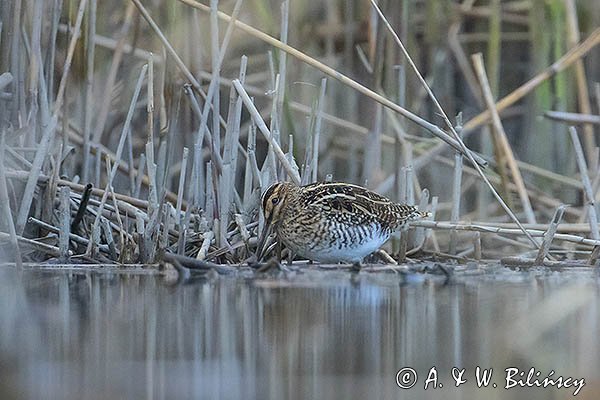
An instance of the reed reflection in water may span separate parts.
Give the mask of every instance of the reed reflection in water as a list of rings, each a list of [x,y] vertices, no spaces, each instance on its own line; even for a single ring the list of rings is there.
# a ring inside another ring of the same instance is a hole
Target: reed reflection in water
[[[545,271],[515,272],[499,269],[497,273],[455,279],[446,284],[434,276],[311,271],[275,278],[219,278],[191,284],[168,286],[159,277],[79,276],[26,272],[20,277],[11,269],[0,272],[0,398],[5,399],[269,399],[460,398],[467,397],[554,399],[571,398],[575,388],[503,389],[505,367],[539,370],[541,380],[553,369],[556,376],[584,378],[586,385],[576,398],[597,398],[600,383],[599,332],[599,280],[595,272],[562,273]],[[418,383],[408,391],[396,386],[396,371],[409,365],[419,374]],[[474,377],[476,366],[492,369],[497,388],[478,389]],[[443,388],[422,390],[427,375],[434,365]],[[465,368],[466,383],[455,389],[450,373],[452,367]]]

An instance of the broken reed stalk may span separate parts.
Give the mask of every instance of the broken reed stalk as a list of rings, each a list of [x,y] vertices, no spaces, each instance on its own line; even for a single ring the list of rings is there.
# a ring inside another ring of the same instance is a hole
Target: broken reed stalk
[[[135,189],[133,197],[135,198],[139,198],[140,196],[143,179],[145,176],[148,180],[148,184],[150,181],[149,179],[144,173],[146,162],[146,158],[145,153],[141,153],[138,159],[138,166],[135,185]]]
[[[214,176],[218,174],[212,172],[214,169],[211,161],[206,162],[206,173],[205,180],[206,196],[204,209],[205,213],[209,219],[209,222],[212,226],[214,230],[215,226],[215,219],[219,217],[215,214],[214,195],[215,191],[214,182]],[[211,218],[213,222],[210,222]]]
[[[37,219],[33,217],[28,218],[28,222],[40,227],[48,231],[56,234],[60,234],[60,228],[56,227],[52,225]],[[90,240],[86,238],[79,235],[75,234],[71,231],[69,234],[69,240],[73,241],[73,242],[81,244],[87,246]],[[99,244],[99,250],[108,254],[109,250],[107,244]]]
[[[34,158],[31,169],[28,174],[27,181],[23,195],[23,199],[19,208],[16,220],[16,232],[20,235],[23,233],[30,209],[33,196],[39,177],[40,177],[43,164],[46,157],[49,152],[49,147],[51,142],[54,137],[57,124],[57,120],[55,116],[51,117],[48,116],[48,120],[43,118],[42,124],[43,134]]]
[[[596,266],[598,265],[598,260],[600,257],[600,246],[594,246],[593,250],[592,251],[588,260],[588,264]]]
[[[600,116],[588,114],[573,113],[569,112],[553,111],[545,111],[544,114],[546,118],[574,125],[577,124],[591,124],[600,125]]]
[[[457,151],[454,156],[453,180],[452,193],[452,207],[450,221],[454,223],[458,222],[460,215],[460,211],[462,179],[462,172],[463,162],[462,155]],[[450,235],[449,254],[456,254],[456,249],[457,235],[455,231],[452,231]],[[459,113],[456,119],[456,125],[455,129],[460,138],[462,132],[462,113]]]
[[[217,185],[219,189],[215,191],[215,194],[219,196],[216,213],[217,213],[219,219],[218,224],[218,230],[219,234],[216,238],[216,244],[218,248],[224,246],[227,241],[225,236],[227,227],[229,222],[229,214],[232,202],[232,185],[233,185],[231,172],[232,166],[228,163],[224,165],[223,172],[219,180],[215,185]]]
[[[477,53],[472,56],[474,67],[481,86],[485,103],[492,116],[492,122],[494,131],[502,148],[502,151],[506,159],[519,195],[526,218],[528,223],[536,223],[535,216],[531,203],[513,152],[504,129],[498,113],[495,107],[493,96],[487,77],[483,61],[483,57],[481,53]],[[503,160],[497,160],[499,164]]]
[[[13,82],[13,75],[9,72],[5,72],[1,74],[0,75],[0,90],[3,90],[9,85]]]
[[[216,146],[216,142],[213,138],[213,135],[205,123],[204,128],[201,124],[196,131],[194,152],[193,166],[196,167],[196,162],[201,162],[201,153],[203,141],[206,141],[210,150],[211,159],[219,172],[222,170],[223,161],[219,150]],[[189,85],[185,85],[183,91],[189,99],[193,110],[197,117],[202,118],[199,104],[192,90],[189,89]]]
[[[69,255],[70,222],[71,218],[70,189],[64,186],[60,188],[59,195],[59,217],[58,219],[60,224],[59,237],[59,250],[61,255],[60,258],[67,261]]]
[[[114,242],[114,238],[113,238],[111,225],[107,219],[101,216],[101,229],[106,242],[106,246],[108,250],[111,260],[117,260],[118,257]],[[99,244],[98,249],[100,250],[102,244]],[[123,248],[123,246],[120,247]]]
[[[281,75],[276,74],[271,78],[275,83],[273,90],[273,98],[270,110],[270,123],[269,128],[270,136],[274,143],[281,147],[279,119],[280,110],[279,107],[280,103],[278,97],[281,91],[282,81]],[[286,178],[285,176],[281,176],[276,160],[275,149],[270,145],[267,150],[267,154],[261,172],[265,178],[265,182],[269,184]],[[293,171],[293,166],[286,157],[288,164]]]
[[[108,188],[109,193],[109,197],[112,201],[112,206],[114,210],[118,225],[118,230],[121,241],[121,249],[125,248],[124,234],[125,230],[122,222],[118,203],[115,198],[113,189],[112,184],[109,183]],[[99,212],[95,215],[99,215],[101,224],[100,229],[107,236],[111,231],[106,229],[107,225],[107,220],[104,216],[105,213],[103,209],[101,213]],[[110,176],[111,170],[111,165],[109,159],[106,162],[106,176]],[[136,210],[132,213],[137,217],[141,213]],[[110,239],[111,243],[113,239],[111,234],[111,238],[106,238],[107,243]],[[116,256],[112,258],[116,260]]]
[[[573,144],[578,167],[579,168],[584,189],[584,193],[587,199],[588,215],[591,231],[592,238],[599,239],[600,235],[598,227],[598,221],[595,206],[595,197],[589,177],[588,173],[586,160],[585,160],[582,147],[578,137],[576,127],[570,127],[569,130],[570,137]]]
[[[414,221],[410,223],[411,226],[428,228],[432,229],[447,230],[478,231],[484,233],[490,233],[512,235],[524,235],[521,229],[503,228],[478,224],[455,224],[444,221]],[[588,246],[595,246],[600,244],[600,240],[594,239],[589,239],[581,236],[569,234],[560,234],[556,233],[555,239]],[[534,237],[543,237],[545,233],[543,230],[527,229],[527,232]]]
[[[596,166],[596,168],[592,168],[591,174],[593,177],[591,184],[592,192],[595,198],[600,186],[600,164],[598,159],[600,156],[600,148],[596,148],[596,151],[593,153],[596,155],[595,159],[591,160],[591,164]],[[580,216],[579,220],[576,222],[581,222],[585,221],[588,217],[588,213],[589,209],[585,208]]]
[[[18,242],[17,235],[10,206],[5,170],[6,163],[5,162],[5,151],[6,147],[5,138],[5,133],[3,130],[0,134],[0,200],[2,212],[2,219],[4,220],[8,230],[10,240],[13,250],[17,268],[22,269],[22,260],[21,253]]]
[[[214,235],[213,231],[208,231],[204,233],[204,235],[203,240],[199,250],[196,256],[197,261],[198,260],[202,260],[206,259],[206,256],[208,252],[210,245],[214,237]]]
[[[535,259],[534,265],[543,265],[544,260],[548,255],[549,250],[553,239],[555,235],[559,225],[561,221],[566,207],[565,205],[560,205],[556,210],[549,227],[545,234],[540,248]]]
[[[219,39],[217,11],[218,0],[210,0],[211,13],[210,14],[210,36],[211,48],[212,76],[211,81],[215,81],[215,86],[217,86],[220,74],[219,55],[219,47],[218,43]],[[216,89],[212,99],[213,132],[214,148],[220,151],[220,127],[219,123],[220,113],[220,91]],[[211,103],[211,99],[207,99],[205,102],[205,109],[208,103]],[[219,191],[214,194],[219,197]]]
[[[219,203],[220,207],[219,215],[221,236],[218,237],[218,245],[228,242],[224,236],[230,221],[230,210],[232,205],[238,195],[235,186],[237,167],[237,160],[240,131],[241,116],[242,110],[242,99],[238,96],[233,86],[230,90],[230,98],[223,150],[223,157],[224,163],[223,172],[219,183],[220,187],[219,191],[221,198]],[[247,64],[247,57],[242,56],[240,65],[239,78],[242,85],[245,80]]]
[[[151,53],[147,61],[148,68],[147,91],[147,100],[146,111],[147,121],[146,144],[146,152],[153,161],[155,159],[154,150],[155,150],[154,135],[154,58]],[[159,161],[157,165],[162,161],[166,162],[166,150],[164,147],[165,143],[162,139],[159,144]],[[133,172],[134,166],[131,166],[130,176],[132,180],[132,194],[136,191],[137,183]],[[156,185],[160,182],[155,177],[154,181],[149,175],[149,182]],[[165,166],[161,164],[160,172],[164,171]],[[153,190],[151,184],[149,187],[150,191]],[[159,185],[159,192],[162,192],[162,190]],[[143,169],[141,164],[139,169]],[[147,174],[151,174],[149,170]],[[162,148],[163,152],[160,151]]]
[[[187,167],[189,151],[188,147],[184,147],[183,150],[182,161],[180,170],[179,183],[177,195],[176,210],[177,222],[179,226],[181,232],[181,215],[182,205],[185,188],[185,184]]]
[[[271,133],[264,122],[260,114],[244,89],[240,81],[236,79],[232,83],[243,101],[254,122],[267,141],[272,147],[278,159],[292,180],[296,185],[300,184],[300,178],[298,172],[293,169],[278,143],[273,140]]]
[[[380,104],[376,104],[375,107],[371,131],[368,137],[366,138],[365,149],[363,153],[363,168],[362,181],[368,184],[381,170],[382,166],[382,156],[381,135],[383,127],[383,113],[384,107]]]
[[[31,249],[57,258],[61,257],[61,253],[59,248],[55,246],[50,245],[31,239],[18,235],[16,235],[17,240],[23,247]],[[0,241],[12,240],[9,234],[0,231]],[[69,251],[69,256],[71,256],[73,252]]]
[[[128,168],[129,190],[129,196],[133,196],[135,189],[134,161],[133,154],[133,142],[132,133],[129,129],[126,136],[126,159],[128,164]],[[107,159],[108,163],[111,161]]]
[[[314,134],[312,142],[312,147],[313,153],[311,163],[312,161],[311,171],[312,175],[311,178],[311,182],[316,182],[318,178],[318,171],[319,145],[320,141],[321,129],[323,117],[325,106],[325,96],[326,90],[327,78],[322,78],[321,80],[319,96],[317,110]]]
[[[247,250],[249,250],[250,246],[250,240],[251,236],[247,228],[246,224],[242,215],[237,213],[235,214],[234,215],[234,220],[239,231],[241,238],[245,245]]]
[[[415,252],[422,249],[425,244],[428,234],[428,230],[422,227],[418,227],[415,229],[414,240],[415,247],[406,253],[410,255]],[[426,210],[429,203],[429,199],[430,195],[427,188],[422,189],[418,209],[422,211]],[[431,212],[430,215],[428,218],[431,218]]]
[[[149,181],[148,202],[149,207],[148,210],[148,214],[150,214],[159,207],[158,191],[156,181],[156,172],[157,166],[154,160],[152,146],[152,142],[147,142],[145,147],[147,156],[146,161],[146,168],[148,172]]]
[[[590,227],[589,223],[562,223],[557,227],[557,231],[563,233],[575,233],[586,234],[590,232]],[[491,226],[499,228],[517,229],[517,226],[513,223],[507,223],[488,221],[489,222],[475,221],[468,221],[475,225],[480,225]],[[550,224],[545,224],[537,223],[535,224],[522,224],[527,229],[542,230],[546,231],[546,230],[550,229]],[[565,214],[568,212],[568,208],[564,210]],[[562,205],[558,205],[557,208],[561,206]]]
[[[401,168],[402,182],[400,196],[399,200],[401,203],[410,204],[412,205],[414,202],[414,197],[412,194],[412,166],[405,166]],[[409,232],[407,228],[400,230],[400,234],[399,249],[398,258],[399,262],[404,262],[406,258],[409,247]]]
[[[473,238],[474,252],[473,250],[474,256],[475,260],[481,260],[482,256],[481,234],[479,231],[478,231],[476,231]]]
[[[263,189],[265,186],[262,181],[262,179],[258,165],[256,157],[256,124],[252,121],[249,129],[248,140],[248,158],[250,162],[252,174],[252,178],[250,180],[250,186],[252,183],[252,179],[256,180],[256,185],[259,190],[259,195],[261,194]],[[249,197],[252,192],[248,192]]]

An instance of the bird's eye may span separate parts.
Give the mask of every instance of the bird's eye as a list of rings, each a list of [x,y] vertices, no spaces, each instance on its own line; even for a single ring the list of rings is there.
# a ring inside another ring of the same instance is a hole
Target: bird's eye
[[[275,205],[279,202],[279,198],[278,197],[274,197],[272,200],[272,204]]]

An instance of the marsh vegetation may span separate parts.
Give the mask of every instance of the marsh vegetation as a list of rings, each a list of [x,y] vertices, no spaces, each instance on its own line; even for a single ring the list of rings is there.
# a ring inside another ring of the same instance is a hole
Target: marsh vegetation
[[[464,260],[499,260],[526,265],[595,264],[600,247],[595,200],[600,184],[597,139],[599,91],[598,76],[599,9],[597,3],[572,1],[480,2],[332,2],[212,1],[208,5],[189,0],[165,4],[158,2],[99,2],[95,0],[34,2],[15,0],[1,2],[0,90],[1,174],[3,260],[23,266],[96,264],[108,267],[156,266],[166,261],[198,268],[212,268],[217,265],[244,265],[253,254],[262,220],[258,212],[260,193],[274,181],[290,180],[298,184],[330,179],[362,184],[397,201],[418,204],[432,213],[431,219],[413,225],[412,232],[401,232],[388,244],[386,262],[405,262],[408,254]]]

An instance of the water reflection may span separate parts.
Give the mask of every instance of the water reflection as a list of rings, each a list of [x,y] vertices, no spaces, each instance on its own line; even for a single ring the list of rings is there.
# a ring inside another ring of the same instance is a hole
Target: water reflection
[[[585,378],[586,385],[577,398],[597,398],[600,379],[599,312],[598,306],[600,282],[595,272],[507,272],[459,278],[444,286],[441,280],[424,274],[407,278],[391,273],[380,274],[310,271],[281,278],[222,278],[186,285],[168,286],[157,277],[73,276],[27,272],[18,278],[12,270],[0,273],[0,399],[103,399],[107,398],[194,399],[265,399],[464,398],[510,398],[569,399],[575,389],[503,389],[506,367],[536,368],[542,380],[553,369],[557,375]],[[415,388],[403,391],[395,384],[397,370],[410,365],[420,376]],[[499,388],[478,389],[474,379],[475,367],[494,368],[492,380]],[[426,375],[434,365],[443,388],[422,390]],[[449,372],[453,366],[464,368],[468,382],[455,389]]]

